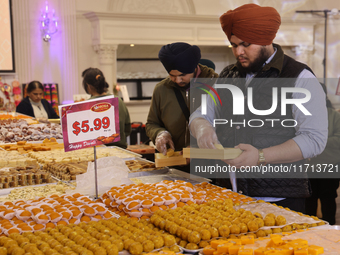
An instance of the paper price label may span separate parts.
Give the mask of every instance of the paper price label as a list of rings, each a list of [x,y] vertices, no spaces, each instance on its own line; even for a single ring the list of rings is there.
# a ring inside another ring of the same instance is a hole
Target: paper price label
[[[64,145],[65,151],[74,150],[109,143],[120,141],[119,130],[119,119],[118,98],[110,97],[100,98],[100,99],[87,101],[65,106],[60,106],[60,110],[63,132]]]

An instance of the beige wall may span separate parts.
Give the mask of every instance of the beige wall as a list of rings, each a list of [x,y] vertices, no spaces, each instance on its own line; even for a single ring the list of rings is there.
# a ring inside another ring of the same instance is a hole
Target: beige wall
[[[85,17],[84,13],[95,12],[105,14],[109,17],[106,22],[113,22],[127,28],[119,30],[120,34],[129,32],[126,20],[116,20],[109,15],[118,14],[136,16],[149,14],[150,16],[171,17],[171,22],[174,33],[189,26],[198,25],[201,18],[206,24],[206,28],[215,27],[220,38],[225,38],[225,42],[217,38],[212,39],[210,30],[206,30],[207,43],[198,42],[202,50],[202,57],[212,59],[215,63],[217,72],[221,71],[223,67],[234,61],[231,51],[224,45],[229,44],[221,29],[220,33],[218,17],[227,10],[251,2],[247,0],[224,1],[216,0],[160,0],[156,1],[150,0],[50,0],[49,5],[55,9],[60,21],[60,30],[52,39],[50,43],[42,42],[38,23],[40,11],[44,6],[45,0],[13,0],[14,11],[14,39],[16,52],[17,78],[23,83],[35,79],[45,82],[56,82],[61,84],[61,101],[72,99],[72,94],[83,93],[80,74],[86,67],[102,67],[98,55],[93,48],[94,28],[94,23]],[[338,1],[327,0],[323,1],[309,0],[294,1],[264,0],[257,0],[256,3],[266,6],[270,5],[276,8],[282,16],[282,23],[281,30],[289,33],[290,26],[299,27],[301,31],[305,28],[315,28],[312,35],[313,49],[309,49],[307,58],[296,55],[294,49],[297,45],[288,45],[284,47],[288,54],[299,59],[306,59],[318,77],[323,78],[323,49],[324,29],[323,18],[315,16],[302,14],[295,14],[295,10],[327,9],[340,8]],[[337,79],[340,75],[339,52],[340,38],[340,15],[336,17],[330,17],[328,25],[327,77]],[[143,44],[143,51],[139,52],[129,48],[127,39],[124,44],[117,44],[117,57],[157,57],[157,52],[162,44],[174,42],[167,39],[143,42],[143,38],[147,35],[141,33],[136,35]],[[117,73],[123,72],[165,72],[159,63],[129,63],[118,62],[117,67]],[[144,23],[151,27],[163,25],[155,19],[151,19]],[[138,112],[131,120],[144,119],[147,113],[142,114]],[[340,104],[339,96],[329,96],[335,104]],[[186,41],[185,33],[181,39],[182,32],[178,32],[178,41]],[[335,81],[329,88],[329,92],[335,94]],[[294,38],[300,41],[301,34],[297,33]],[[197,36],[196,32],[200,27],[193,31],[193,37]],[[149,85],[148,94],[152,90],[152,85]],[[116,34],[111,34],[109,38],[115,38]],[[173,23],[176,18],[182,22]],[[189,17],[193,18],[189,21],[184,20]],[[147,112],[148,106],[144,106],[144,110]],[[197,43],[197,41],[187,41],[191,43]],[[216,18],[216,24],[212,21]],[[138,25],[138,21],[132,24]],[[106,75],[112,76],[111,72]]]

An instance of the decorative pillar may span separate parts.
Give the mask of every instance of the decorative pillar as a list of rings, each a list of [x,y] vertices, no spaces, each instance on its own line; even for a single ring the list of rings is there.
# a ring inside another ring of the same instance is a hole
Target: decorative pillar
[[[113,93],[113,85],[117,84],[117,51],[118,45],[108,44],[98,44],[93,46],[95,51],[98,55],[99,60],[100,68],[104,75],[108,84],[109,84],[109,90],[108,88],[109,93]]]
[[[61,31],[62,35],[63,55],[62,57],[63,61],[62,67],[62,85],[61,83],[62,91],[62,101],[67,102],[73,101],[73,95],[79,93],[78,88],[79,80],[78,78],[80,75],[78,68],[77,43],[76,6],[76,0],[60,0],[60,6],[62,27]]]
[[[15,65],[17,77],[20,83],[26,83],[32,81],[31,54],[31,50],[30,46],[31,44],[30,29],[29,0],[12,0],[13,24],[14,43]]]
[[[312,46],[303,45],[299,45],[292,48],[292,50],[295,54],[295,60],[299,61],[300,62],[304,63],[309,66],[311,66],[310,59],[311,61],[311,56],[313,53],[314,47]]]

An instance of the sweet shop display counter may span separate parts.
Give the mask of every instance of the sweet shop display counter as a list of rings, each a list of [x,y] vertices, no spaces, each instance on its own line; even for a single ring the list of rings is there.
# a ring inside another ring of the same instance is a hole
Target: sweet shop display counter
[[[3,174],[9,175],[2,180],[9,180],[18,186],[2,189],[0,199],[0,254],[111,254],[115,255],[157,253],[169,254],[184,253],[208,255],[237,254],[242,255],[253,254],[257,255],[276,254],[339,254],[340,230],[317,218],[313,217],[255,199],[212,184],[210,180],[168,167],[156,167],[154,162],[141,158],[140,154],[119,148],[97,147],[97,160],[108,160],[110,167],[117,170],[115,163],[123,165],[130,182],[110,187],[96,199],[76,192],[77,177],[82,175],[88,171],[87,166],[93,163],[93,149],[88,149],[66,152],[59,148],[52,148],[48,150],[32,150],[21,153],[16,150],[0,150],[0,156],[7,159],[6,163],[12,166],[3,169]],[[39,183],[43,176],[41,172],[64,182],[55,183]],[[33,173],[26,172],[33,163],[38,170]],[[24,179],[28,186],[22,186]],[[11,158],[8,153],[15,153]],[[32,178],[32,184],[27,181]]]

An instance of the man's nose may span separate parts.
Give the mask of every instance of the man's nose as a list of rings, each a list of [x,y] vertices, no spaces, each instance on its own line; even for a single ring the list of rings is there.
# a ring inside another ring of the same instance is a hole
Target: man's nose
[[[245,54],[244,53],[244,47],[240,45],[236,48],[236,52],[238,56],[241,55]]]
[[[178,83],[182,81],[182,78],[180,76],[176,76],[175,80],[176,82],[177,83]]]

